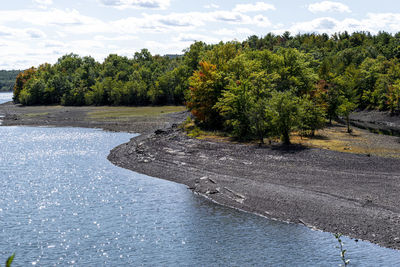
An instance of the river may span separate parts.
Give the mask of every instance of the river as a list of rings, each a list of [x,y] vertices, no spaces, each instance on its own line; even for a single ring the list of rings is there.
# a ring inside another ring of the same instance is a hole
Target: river
[[[13,93],[11,92],[0,92],[0,104],[7,102],[12,100]]]
[[[133,136],[125,133],[114,133],[91,129],[70,128],[0,127],[0,264],[15,251],[14,266],[52,266],[56,265],[95,266],[288,266],[339,266],[340,258],[337,243],[332,234],[311,230],[303,226],[275,221],[217,205],[195,195],[182,185],[138,174],[112,165],[106,158],[110,149],[129,140]],[[352,266],[395,266],[400,264],[400,252],[384,248],[365,242],[343,238]]]

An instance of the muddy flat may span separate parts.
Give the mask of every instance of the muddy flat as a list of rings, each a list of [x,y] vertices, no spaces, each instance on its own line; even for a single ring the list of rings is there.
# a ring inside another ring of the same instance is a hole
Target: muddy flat
[[[120,131],[136,133],[145,133],[161,127],[165,127],[175,119],[171,113],[185,111],[185,107],[179,106],[145,107],[124,107],[102,106],[99,107],[93,106],[73,107],[69,106],[27,106],[15,105],[10,102],[0,105],[0,115],[4,116],[2,125],[7,126],[21,125],[32,126],[78,127],[93,128],[98,128],[110,131]]]

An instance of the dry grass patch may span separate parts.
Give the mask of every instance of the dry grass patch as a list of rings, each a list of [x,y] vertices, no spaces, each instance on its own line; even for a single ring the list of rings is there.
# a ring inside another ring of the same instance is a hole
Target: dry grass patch
[[[353,132],[351,134],[347,133],[345,126],[337,124],[326,128],[317,132],[315,137],[311,138],[306,137],[302,137],[297,134],[292,136],[292,143],[296,144],[300,144],[305,146],[331,150],[342,152],[388,157],[400,158],[400,144],[396,137],[374,134],[367,131],[353,128]]]
[[[98,107],[94,108],[94,110],[87,113],[87,117],[91,119],[104,120],[112,119],[121,120],[127,120],[133,117],[155,117],[170,113],[178,112],[186,110],[184,106],[154,106],[148,107]]]
[[[373,134],[368,131],[354,128],[351,134],[347,133],[347,127],[338,123],[316,132],[316,136],[312,137],[303,137],[296,133],[291,136],[291,140],[292,144],[341,152],[383,157],[400,158],[400,138],[384,135]],[[194,122],[188,119],[182,127],[183,127],[188,136],[199,139],[220,142],[239,143],[225,133],[216,131],[206,131],[202,130],[195,125]],[[258,144],[258,141],[254,141],[250,142],[242,142],[240,143],[254,144]],[[279,142],[279,139],[272,139],[273,143]],[[265,146],[268,147],[268,140],[263,140],[266,142]]]

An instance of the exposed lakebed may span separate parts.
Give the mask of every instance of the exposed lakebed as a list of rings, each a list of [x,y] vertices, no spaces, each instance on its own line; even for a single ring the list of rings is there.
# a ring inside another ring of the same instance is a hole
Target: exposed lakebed
[[[133,136],[125,133],[113,133],[90,129],[65,128],[0,127],[0,186],[2,194],[0,201],[0,259],[4,259],[13,252],[16,252],[15,266],[25,266],[35,264],[40,266],[63,265],[93,266],[160,265],[241,265],[259,265],[334,266],[340,263],[339,251],[335,248],[336,241],[331,234],[311,230],[303,226],[274,221],[214,204],[190,192],[185,186],[135,173],[113,166],[106,158],[110,149],[129,140]],[[356,266],[392,266],[400,263],[400,252],[367,243],[345,239],[348,256]]]

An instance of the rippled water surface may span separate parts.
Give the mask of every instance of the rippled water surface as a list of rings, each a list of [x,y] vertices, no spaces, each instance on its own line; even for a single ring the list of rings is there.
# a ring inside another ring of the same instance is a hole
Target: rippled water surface
[[[119,144],[128,141],[131,135],[122,133],[111,133],[98,130],[71,128],[0,127],[0,265],[12,252],[16,252],[15,266],[51,266],[55,265],[100,266],[250,266],[259,265],[282,266],[338,266],[340,259],[335,240],[331,234],[312,231],[303,226],[281,223],[216,205],[192,194],[185,186],[141,175],[114,166],[105,159],[109,150]],[[400,252],[379,247],[366,242],[356,242],[345,239],[350,258],[354,266],[394,266],[400,264]]]
[[[11,92],[0,92],[0,104],[7,102],[12,100],[13,93]]]

